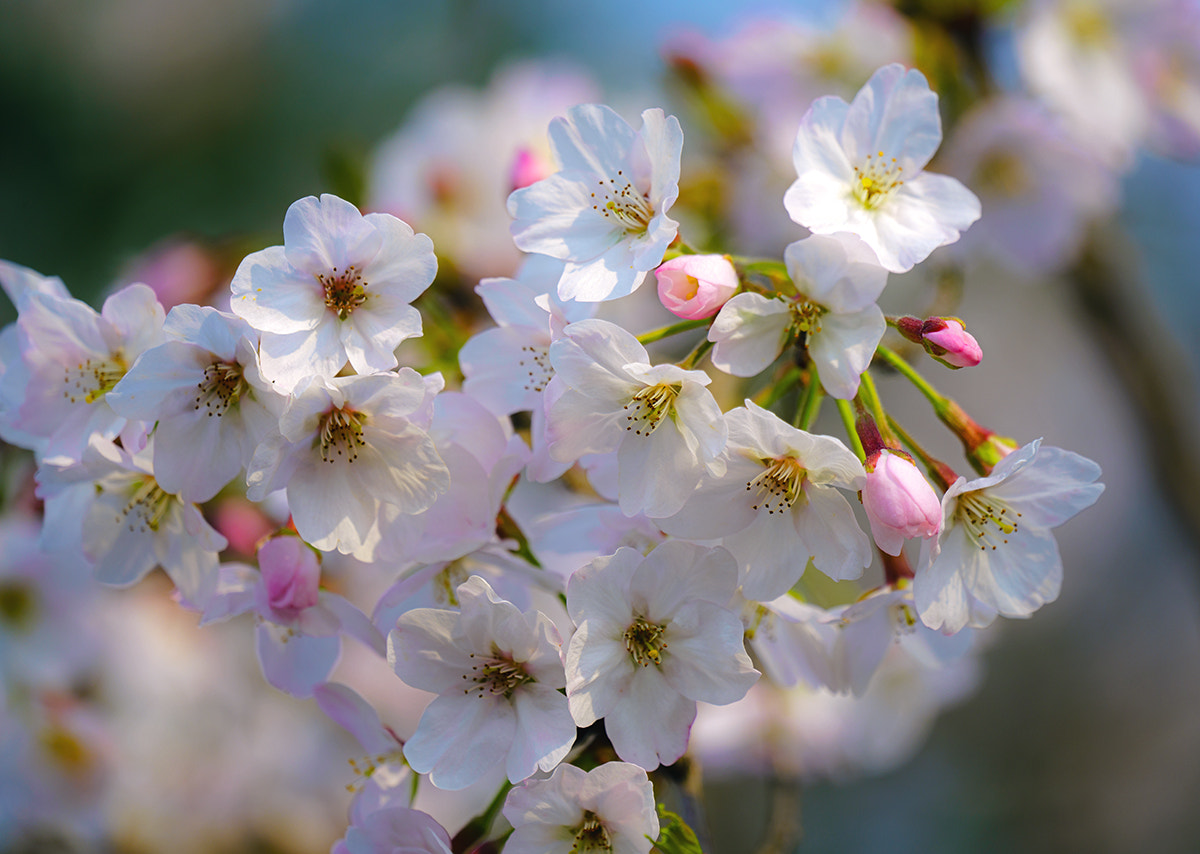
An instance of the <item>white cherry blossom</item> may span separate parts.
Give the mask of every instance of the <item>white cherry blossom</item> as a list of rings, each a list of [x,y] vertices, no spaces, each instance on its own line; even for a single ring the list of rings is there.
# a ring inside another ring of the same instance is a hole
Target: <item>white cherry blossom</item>
[[[297,391],[283,411],[277,431],[257,449],[247,471],[247,497],[258,501],[274,490],[286,488],[288,503],[296,529],[305,540],[324,551],[334,549],[370,561],[380,538],[378,522],[381,505],[394,505],[401,513],[414,514],[426,510],[449,485],[448,471],[427,433],[412,420],[418,409],[426,405],[427,384],[415,371],[405,367],[399,371],[328,379],[315,375]]]
[[[551,854],[555,852],[608,852],[612,854],[648,854],[660,832],[653,786],[643,769],[625,762],[607,762],[587,772],[573,765],[559,765],[548,779],[528,781],[510,791],[502,812],[515,830],[503,848],[507,854]]]
[[[857,393],[860,375],[869,365],[887,324],[876,302],[887,283],[887,272],[879,266],[872,251],[863,241],[848,232],[828,236],[814,235],[786,247],[784,259],[797,292],[793,296],[770,298],[751,292],[736,295],[723,306],[707,335],[715,344],[712,356],[714,367],[736,376],[751,377],[766,369],[790,342],[801,336],[826,391],[835,398],[850,399]]]
[[[706,387],[712,381],[704,371],[686,370],[674,364],[651,365],[645,348],[627,330],[601,319],[586,319],[568,326],[550,348],[550,361],[556,372],[547,390],[549,451],[552,458],[571,463],[586,454],[617,452],[620,509],[628,515],[642,512],[650,516],[665,516],[677,512],[705,470],[722,468],[717,456],[725,443],[725,428],[719,408]]]
[[[1095,482],[1101,473],[1098,465],[1084,457],[1056,447],[1042,446],[1040,438],[1003,458],[988,476],[969,481],[961,477],[946,491],[942,501],[943,525],[939,538],[924,544],[913,584],[914,601],[923,624],[950,634],[968,626],[987,626],[998,614],[1009,617],[1026,617],[1060,594],[1063,566],[1052,530],[1095,502],[1105,487]]]
[[[249,462],[258,444],[274,429],[285,399],[260,375],[257,351],[258,334],[242,319],[210,308],[185,304],[173,308],[163,329],[171,340],[145,351],[108,396],[109,405],[122,416],[156,423],[154,471],[163,488],[189,501],[205,502],[236,477]]]
[[[936,97],[921,72],[893,63],[878,70],[849,104],[835,95],[817,99],[802,119],[792,154],[798,177],[785,194],[784,204],[792,219],[818,235],[847,231],[858,235],[873,249],[883,267],[893,272],[905,272],[927,257],[936,247],[954,242],[980,215],[980,201],[955,178],[922,172],[941,141],[942,133]]]
[[[461,610],[415,609],[402,615],[388,637],[388,660],[399,677],[410,686],[439,694],[426,709],[414,734],[405,745],[404,754],[413,770],[428,774],[437,787],[454,790],[469,786],[494,765],[503,761],[509,780],[516,783],[540,770],[551,771],[565,756],[575,741],[576,730],[564,696],[558,691],[565,683],[558,633],[551,621],[538,611],[521,612],[511,603],[500,599],[484,579],[474,575],[457,589]]]
[[[421,315],[411,304],[432,282],[438,265],[431,240],[388,213],[361,214],[352,204],[330,194],[300,199],[290,206],[283,222],[284,244],[247,255],[233,276],[230,309],[262,333],[261,356],[264,373],[287,392],[309,375],[335,376],[347,362],[359,373],[389,370],[398,364],[393,350],[404,340],[421,334]]]
[[[619,757],[649,770],[675,762],[686,750],[689,730],[696,713],[696,700],[723,705],[740,699],[760,675],[744,651],[742,621],[729,607],[737,582],[737,564],[725,549],[710,549],[679,541],[667,541],[647,555],[625,546],[612,555],[598,558],[574,573],[567,586],[567,610],[577,627],[566,653],[567,693],[574,721],[583,728],[604,717],[607,735]]]
[[[567,262],[557,290],[561,298],[593,302],[623,297],[639,287],[648,273],[660,264],[667,248],[677,234],[678,224],[665,215],[677,199],[683,136],[678,120],[656,108],[642,112],[643,126],[638,132],[608,106],[584,103],[549,123],[550,144],[562,170],[509,195],[508,208],[515,221],[511,228],[514,241],[521,250],[552,256]]]
[[[835,438],[811,434],[788,425],[772,413],[750,402],[725,414],[730,438],[720,458],[726,467],[721,475],[707,474],[676,516],[659,520],[664,530],[673,535],[698,540],[720,539],[721,544],[737,558],[743,594],[751,600],[769,601],[783,594],[798,581],[811,557],[815,568],[837,580],[858,578],[872,559],[871,546],[841,490],[860,490],[865,480],[864,468],[851,451]]]

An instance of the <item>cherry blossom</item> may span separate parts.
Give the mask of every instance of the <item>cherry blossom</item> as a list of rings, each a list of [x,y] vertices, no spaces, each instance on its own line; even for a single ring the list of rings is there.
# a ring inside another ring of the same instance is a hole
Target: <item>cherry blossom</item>
[[[244,320],[211,308],[184,304],[171,310],[163,330],[171,340],[145,351],[108,395],[109,405],[121,415],[149,422],[156,421],[154,466],[157,480],[168,490],[190,501],[208,501],[248,464],[258,444],[274,429],[285,399],[261,377],[257,352],[258,336]]]
[[[638,288],[649,272],[661,263],[667,247],[676,236],[679,224],[665,215],[677,198],[683,137],[678,120],[657,108],[642,112],[643,127],[637,132],[608,106],[584,103],[549,123],[550,144],[562,170],[509,196],[508,208],[515,221],[511,228],[514,241],[521,250],[552,256],[567,262],[557,288],[560,298],[594,302],[624,297]]]
[[[281,416],[277,432],[257,448],[247,472],[247,496],[258,501],[276,489],[285,488],[295,527],[305,540],[324,551],[333,549],[370,560],[379,541],[378,519],[381,505],[388,504],[409,515],[427,509],[448,487],[448,472],[427,433],[409,419],[425,404],[426,382],[414,371],[405,367],[399,371],[328,379],[315,375],[294,394]]]
[[[936,97],[921,72],[894,63],[878,70],[849,104],[834,95],[818,99],[804,116],[792,151],[798,177],[785,194],[784,203],[791,218],[816,234],[855,233],[867,243],[888,271],[905,272],[927,257],[936,247],[954,242],[980,215],[980,201],[955,178],[921,172],[943,138]]]
[[[548,779],[527,781],[509,792],[502,813],[515,830],[504,846],[507,854],[548,854],[561,851],[606,852],[613,854],[648,854],[660,831],[652,784],[642,768],[623,762],[608,762],[588,771],[569,765],[559,765]]]
[[[574,721],[583,728],[604,717],[606,732],[620,758],[649,770],[675,762],[686,750],[689,730],[696,713],[696,700],[722,705],[740,699],[760,675],[744,651],[742,622],[729,607],[737,581],[737,564],[725,549],[708,549],[680,541],[667,541],[645,556],[632,548],[620,548],[612,555],[595,559],[572,575],[567,588],[567,610],[577,627],[566,653],[567,693]]]
[[[550,456],[566,463],[587,454],[617,452],[620,507],[628,516],[641,511],[650,516],[665,516],[677,512],[705,470],[722,468],[717,458],[725,440],[725,426],[715,400],[705,387],[712,381],[704,371],[686,370],[675,365],[651,365],[645,348],[627,331],[607,321],[588,319],[569,325],[550,348],[550,359],[556,373],[550,384],[547,432]]]
[[[886,448],[868,458],[866,478],[862,488],[862,503],[867,514],[873,538],[881,550],[892,555],[899,555],[905,540],[919,536],[926,538],[936,537],[940,530],[942,517],[939,499],[929,483],[907,456]]]
[[[1062,579],[1062,563],[1052,530],[1095,502],[1105,487],[1095,482],[1101,470],[1094,462],[1071,452],[1041,444],[1040,438],[1003,458],[988,476],[970,481],[960,477],[942,497],[943,528],[939,537],[923,546],[912,590],[923,624],[950,634],[968,626],[987,626],[998,615],[1024,618],[1059,595]]]
[[[287,392],[313,373],[333,378],[347,362],[359,373],[389,370],[398,364],[393,350],[404,340],[421,334],[421,314],[409,304],[430,285],[438,267],[431,240],[389,214],[361,214],[352,204],[332,195],[299,199],[290,206],[284,220],[284,244],[250,254],[240,263],[231,283],[231,310],[263,334],[260,349],[264,374]]]
[[[849,233],[840,233],[830,236],[811,236],[786,247],[784,258],[797,291],[794,297],[769,298],[750,292],[737,295],[723,306],[707,335],[715,344],[712,357],[714,367],[736,376],[752,377],[768,367],[790,341],[802,336],[825,390],[839,399],[852,398],[886,328],[884,316],[875,302],[887,284],[887,275],[866,243]]]
[[[858,578],[871,560],[870,544],[841,490],[861,489],[865,478],[862,465],[849,449],[836,438],[811,434],[788,425],[772,413],[749,401],[725,415],[730,439],[720,458],[726,467],[721,475],[706,474],[677,515],[659,521],[664,530],[673,535],[697,540],[717,538],[737,559],[740,583],[747,598],[764,602],[777,598],[797,583],[810,557],[817,569],[835,579]]]
[[[474,575],[456,591],[462,610],[414,609],[401,616],[388,638],[388,661],[404,683],[439,695],[425,710],[415,733],[405,746],[405,757],[414,770],[427,774],[439,788],[458,789],[468,786],[497,763],[503,762],[510,782],[519,782],[539,770],[550,771],[564,758],[576,738],[575,726],[560,688],[565,684],[558,633],[548,618],[536,611],[521,613],[511,603],[499,598],[485,580]]]

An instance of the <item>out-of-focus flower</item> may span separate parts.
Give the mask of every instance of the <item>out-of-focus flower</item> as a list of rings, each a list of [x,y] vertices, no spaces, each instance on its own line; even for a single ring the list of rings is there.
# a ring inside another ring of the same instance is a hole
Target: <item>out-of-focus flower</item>
[[[640,286],[647,273],[659,265],[669,244],[675,239],[679,224],[665,215],[677,199],[683,136],[678,120],[657,108],[642,112],[643,126],[638,132],[608,106],[585,103],[550,122],[549,137],[562,170],[528,187],[513,191],[507,206],[515,221],[511,227],[514,242],[521,250],[547,255],[567,261],[557,288],[560,298],[594,302],[624,297]]]
[[[1019,273],[1031,275],[1053,272],[1076,259],[1090,220],[1109,214],[1116,205],[1119,189],[1115,170],[1044,105],[1015,96],[981,102],[957,124],[938,158],[941,167],[973,188],[987,213],[949,251],[960,258],[982,254]]]
[[[582,70],[561,62],[532,61],[501,67],[483,91],[460,87],[442,87],[417,103],[396,133],[381,143],[374,155],[368,181],[367,208],[396,215],[431,237],[441,258],[472,282],[485,277],[513,275],[521,259],[508,231],[510,219],[504,202],[511,191],[545,178],[559,168],[546,140],[547,123],[577,104],[597,101],[598,89]]]
[[[955,241],[980,215],[980,202],[974,194],[954,178],[922,172],[943,138],[936,97],[921,73],[893,63],[878,70],[849,105],[836,95],[818,99],[805,115],[796,138],[793,155],[798,177],[785,194],[784,202],[791,219],[820,235],[847,231],[858,235],[872,248],[882,266],[891,272],[906,272],[938,247]]]
[[[655,269],[659,297],[664,306],[676,316],[686,319],[700,319],[714,316],[736,291],[739,285],[737,273],[728,258],[722,255],[684,255],[665,262]]]
[[[344,837],[333,845],[330,854],[452,854],[449,834],[441,825],[426,813],[403,806],[391,806],[368,811],[355,815]]]

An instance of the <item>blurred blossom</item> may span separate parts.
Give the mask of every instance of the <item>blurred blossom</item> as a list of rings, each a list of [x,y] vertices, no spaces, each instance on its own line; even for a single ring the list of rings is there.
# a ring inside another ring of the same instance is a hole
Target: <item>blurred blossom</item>
[[[485,91],[458,86],[436,90],[416,105],[399,130],[380,145],[374,156],[367,192],[367,208],[397,215],[431,237],[439,255],[469,279],[513,274],[521,257],[508,232],[509,217],[504,204],[510,191],[557,170],[546,138],[549,121],[577,103],[595,101],[598,94],[594,83],[580,70],[560,63],[545,61],[511,65],[497,71]]]
[[[1025,276],[1055,272],[1077,258],[1089,223],[1115,210],[1119,191],[1117,174],[1092,148],[1036,102],[1015,97],[1003,97],[981,103],[956,126],[939,159],[940,166],[976,191],[986,213],[949,251],[958,258],[981,254]]]
[[[185,238],[175,237],[161,242],[133,259],[118,277],[119,285],[141,283],[149,285],[166,311],[179,304],[190,303],[205,304],[227,280],[215,257],[200,244]]]

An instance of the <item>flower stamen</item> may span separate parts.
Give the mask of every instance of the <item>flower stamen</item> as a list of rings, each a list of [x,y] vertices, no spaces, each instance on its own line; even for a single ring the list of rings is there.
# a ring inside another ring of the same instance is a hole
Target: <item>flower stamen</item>
[[[665,416],[672,412],[675,400],[682,388],[681,384],[660,383],[640,389],[623,408],[629,413],[626,417],[626,430],[634,432],[637,436],[649,436],[659,425]]]
[[[122,353],[119,349],[106,360],[98,360],[88,359],[66,369],[64,379],[65,388],[63,395],[71,403],[82,401],[88,404],[92,403],[106,395],[129,370]]]
[[[956,516],[973,542],[978,543],[980,550],[996,550],[998,545],[1008,543],[1007,537],[1017,531],[1019,526],[1017,520],[1022,514],[1014,511],[1003,501],[993,496],[987,496],[981,491],[972,491],[959,496],[956,511]]]
[[[471,672],[462,675],[462,679],[475,683],[464,690],[465,695],[476,691],[481,698],[486,693],[510,699],[517,688],[534,681],[534,677],[528,674],[523,663],[514,661],[512,657],[494,649],[492,656],[472,665]],[[476,655],[472,652],[469,657],[476,660]]]
[[[349,462],[354,462],[358,457],[358,449],[366,444],[363,438],[363,427],[366,421],[366,415],[360,412],[336,408],[324,414],[321,420],[319,438],[322,459],[327,462],[335,463],[335,456]]]
[[[897,164],[896,158],[885,159],[884,151],[880,151],[875,154],[869,155],[861,167],[857,166],[853,167],[856,179],[852,185],[852,194],[868,211],[878,208],[892,197],[904,182],[900,177],[903,167]]]
[[[804,498],[803,486],[808,473],[797,458],[784,456],[773,460],[762,460],[766,469],[746,483],[746,490],[751,492],[758,490],[757,501],[751,506],[755,511],[765,507],[771,515],[789,510],[800,500]]]
[[[594,813],[590,811],[585,811],[583,820],[575,834],[575,840],[570,849],[570,854],[590,854],[602,852],[611,852],[613,848],[610,837],[600,818]]]
[[[249,389],[249,385],[243,377],[242,366],[236,363],[215,362],[204,369],[204,378],[197,384],[198,392],[194,400],[193,411],[199,411],[203,406],[208,417],[216,416],[221,417],[229,408],[237,403],[241,395]]]
[[[591,194],[594,201],[592,208],[606,218],[613,221],[624,230],[631,233],[645,233],[654,215],[654,211],[647,195],[637,190],[629,180],[623,177],[623,170],[618,170],[616,179],[605,178],[598,181],[599,197],[595,191]]]
[[[623,634],[624,643],[635,664],[639,664],[644,667],[650,664],[661,665],[661,654],[668,646],[662,639],[666,629],[663,625],[653,624],[647,621],[644,617],[638,616]]]
[[[316,278],[323,288],[326,306],[337,314],[340,320],[346,320],[351,312],[367,300],[366,290],[368,283],[363,280],[361,273],[355,265],[351,265],[340,274],[335,266],[330,274],[317,274]]]

